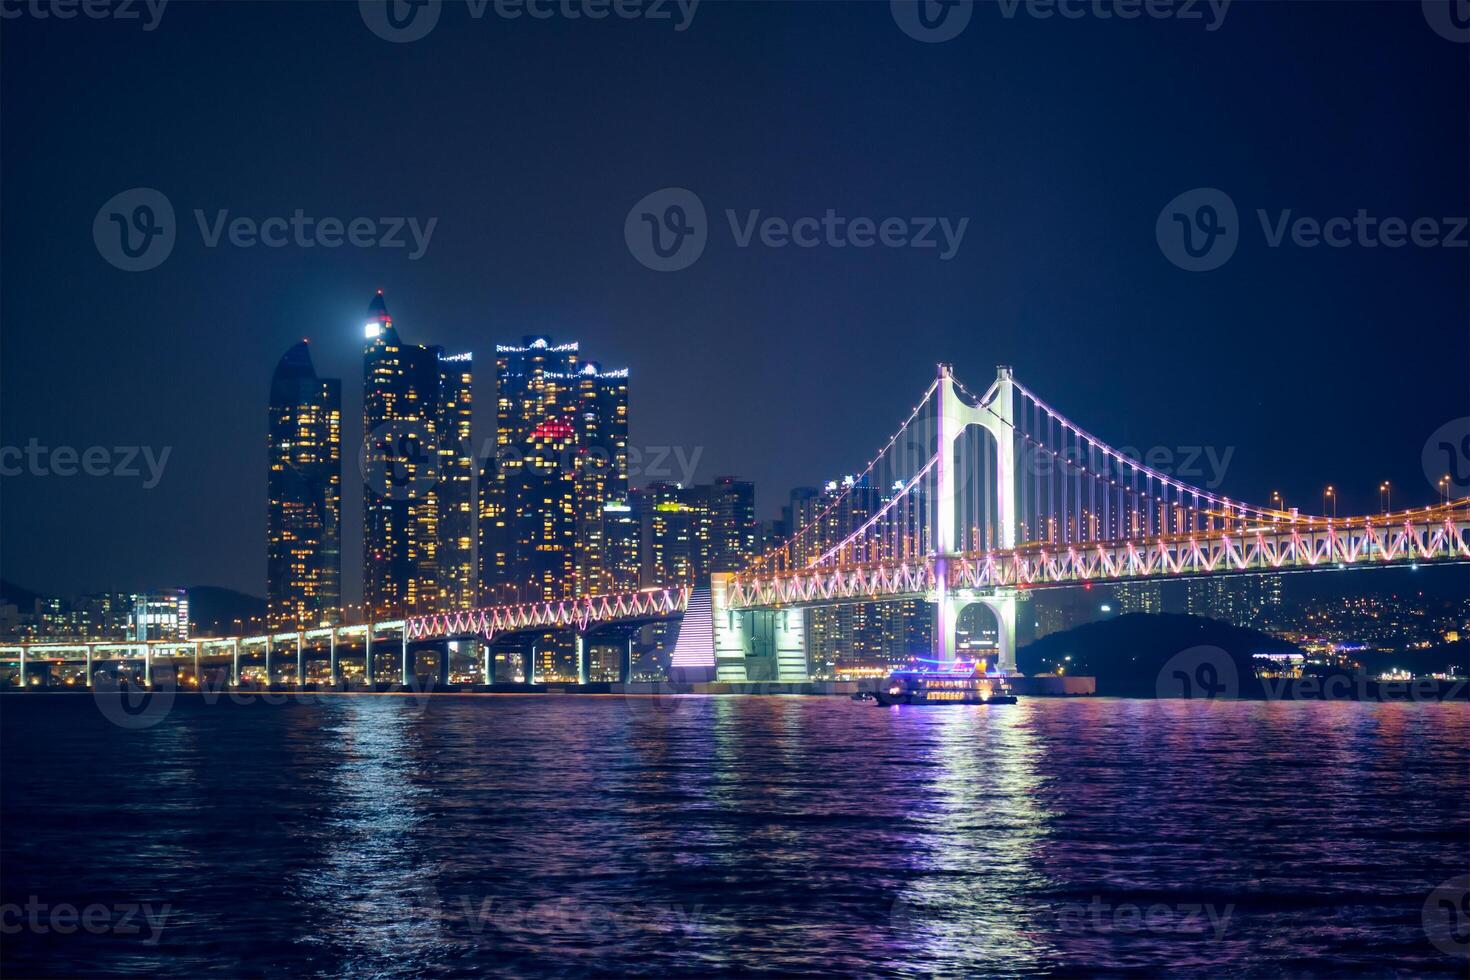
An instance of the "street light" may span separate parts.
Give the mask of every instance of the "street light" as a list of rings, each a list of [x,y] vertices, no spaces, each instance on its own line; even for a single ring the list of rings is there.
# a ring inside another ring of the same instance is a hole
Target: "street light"
[[[1331,515],[1334,519],[1337,515],[1336,506],[1336,497],[1333,485],[1328,485],[1325,490],[1324,495],[1324,515],[1328,510],[1330,505]]]
[[[1285,509],[1284,499],[1278,491],[1273,490],[1271,493],[1271,500],[1277,511],[1284,511]]]
[[[1379,489],[1380,495],[1380,506],[1385,514],[1391,509],[1391,489],[1389,481],[1383,481],[1380,485]]]
[[[1450,476],[1447,474],[1440,478],[1438,482],[1442,495],[1442,503],[1447,506],[1449,502]]]

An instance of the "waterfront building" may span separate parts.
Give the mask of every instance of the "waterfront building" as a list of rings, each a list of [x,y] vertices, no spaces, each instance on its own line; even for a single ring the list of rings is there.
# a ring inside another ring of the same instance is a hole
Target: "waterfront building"
[[[609,500],[603,509],[606,540],[606,566],[609,570],[612,589],[617,592],[633,591],[641,586],[642,523],[641,518],[630,499]]]
[[[446,356],[442,348],[403,343],[379,290],[370,304],[365,330],[364,375],[363,522],[363,583],[365,614],[376,619],[470,607],[474,601],[473,485],[474,466],[470,424],[472,405],[472,361],[469,354]]]
[[[129,620],[129,638],[135,642],[153,641],[187,641],[190,637],[189,607],[186,589],[171,589],[133,595],[133,610]]]
[[[629,580],[626,527],[615,529],[622,537],[613,545],[607,523],[621,524],[629,513],[608,504],[627,505],[628,371],[603,369],[597,362],[583,361],[577,343],[553,344],[550,337],[529,336],[518,346],[496,346],[497,424],[495,456],[482,462],[479,507],[481,598],[487,602],[512,602],[563,598],[611,591]]]
[[[745,570],[760,554],[761,532],[756,516],[754,483],[726,476],[717,478],[705,491],[706,503],[705,510],[709,524],[709,572],[737,572]]]
[[[822,680],[884,675],[894,669],[911,665],[912,658],[928,656],[932,646],[932,611],[922,599],[880,603],[859,603],[807,610],[807,649],[811,675]],[[798,566],[820,556],[878,513],[889,498],[881,488],[869,486],[850,476],[838,481],[828,481],[820,491],[806,487],[793,489],[785,513],[791,529],[792,563]]]
[[[1185,584],[1185,611],[1191,615],[1214,619],[1237,626],[1267,629],[1278,621],[1282,599],[1282,576],[1278,574],[1203,577],[1188,580]]]
[[[562,599],[636,587],[637,537],[629,525],[633,514],[628,485],[628,370],[604,370],[598,362],[583,360],[578,342],[556,344],[547,336],[527,336],[520,345],[496,346],[497,424],[494,456],[482,461],[478,501],[481,602],[496,603]],[[567,635],[549,634],[536,640],[535,672],[538,678],[574,678],[573,650]]]
[[[703,574],[707,577],[709,561],[709,531],[706,496],[695,489],[669,482],[655,482],[633,494],[642,523],[643,556],[641,581],[644,587],[666,587],[697,584]]]
[[[434,347],[438,355],[439,387],[439,480],[433,489],[438,519],[437,607],[444,610],[472,608],[477,600],[475,551],[477,532],[477,520],[474,489],[476,476],[472,423],[473,362],[471,352],[448,355]]]
[[[1164,612],[1162,587],[1159,582],[1122,582],[1114,587],[1114,601],[1115,609],[1118,614],[1138,613],[1148,613],[1155,614]]]
[[[341,557],[340,534],[341,472],[341,381],[317,376],[306,340],[287,350],[276,366],[271,382],[268,411],[266,562],[267,623],[272,630],[307,628],[338,624],[341,614]]]

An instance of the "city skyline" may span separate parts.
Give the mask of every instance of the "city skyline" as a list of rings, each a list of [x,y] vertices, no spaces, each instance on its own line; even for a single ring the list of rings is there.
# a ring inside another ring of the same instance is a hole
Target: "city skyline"
[[[435,488],[446,474],[462,483],[470,470],[475,470],[475,497],[468,502],[476,550],[483,546],[480,542],[484,535],[483,468],[505,452],[506,447],[496,433],[499,422],[486,428],[472,424],[470,413],[463,410],[469,403],[469,375],[473,350],[446,357],[443,347],[408,345],[410,351],[419,351],[433,362],[441,372],[452,363],[463,369],[462,388],[463,394],[461,410],[456,414],[452,439],[445,433],[432,468],[433,479],[429,483],[410,477],[408,483],[414,486],[413,496],[419,496],[423,488]],[[770,488],[763,499],[764,507],[755,509],[756,538],[751,542],[757,545],[756,554],[763,551],[772,543],[767,537],[773,526],[789,528],[802,512],[798,502],[803,497],[808,506],[840,485],[842,480],[851,478],[850,474],[828,474],[817,479],[785,489]],[[121,583],[89,583],[83,588],[71,590],[36,589],[35,584],[14,578],[6,578],[13,585],[49,594],[66,595],[102,594],[110,591],[146,591],[159,588],[172,588],[182,581],[178,576],[166,573],[140,581]],[[272,403],[276,398],[277,386],[283,383],[299,385],[298,376],[313,382],[317,380],[310,352],[312,345],[308,337],[291,345],[281,357],[276,369],[276,379],[271,385]],[[483,601],[511,601],[508,596],[499,599],[485,594],[486,578],[482,568],[469,566],[470,558],[460,560],[459,567],[468,569],[469,578],[462,572],[452,577],[459,582],[461,600],[443,600],[443,608],[464,608]],[[374,472],[384,464],[381,459],[375,464],[371,459],[372,442],[365,446],[349,447],[346,453],[348,479],[357,481],[363,494],[371,493],[371,483],[382,476]],[[625,475],[620,483],[603,496],[616,508],[643,495],[657,495],[661,486],[676,487],[680,482],[656,478],[645,481],[642,486],[629,483]],[[372,291],[368,312],[369,341],[377,336],[374,327],[386,337],[397,337],[392,318],[387,312],[385,289],[379,288]],[[585,385],[594,379],[615,378],[623,384],[624,427],[632,416],[627,411],[626,381],[630,373],[627,368],[603,373],[599,362],[585,361],[583,367],[593,372],[589,377],[580,369],[562,376],[570,387],[579,382]],[[529,350],[528,345],[534,342],[546,346],[546,335],[528,335],[521,338],[521,346],[495,343],[490,346],[502,359],[507,352]],[[341,599],[336,608],[346,608],[367,605],[365,590],[350,595],[342,590],[340,580],[335,586]],[[645,543],[638,556],[639,574],[638,581],[649,585],[657,580],[649,575],[649,562],[652,556]],[[683,492],[707,492],[715,484],[738,479],[730,476],[707,477],[710,482],[702,484],[691,482],[683,485]],[[1327,513],[1332,501],[1326,492],[1300,509],[1307,513]],[[263,595],[270,602],[272,592],[269,586],[270,562],[267,555],[265,588],[235,588],[246,595]],[[327,396],[340,410],[341,396],[340,378],[321,378],[320,384],[335,389],[335,393]],[[1357,495],[1365,500],[1371,491],[1376,492],[1380,503],[1385,506],[1393,502],[1384,492],[1384,484],[1380,481]],[[425,564],[422,581],[440,587],[440,571],[429,572],[438,566],[432,561]],[[568,566],[571,570],[567,595],[582,594],[574,583],[581,567],[575,562],[569,561]],[[574,362],[579,348],[577,341],[563,345],[562,355],[569,353]],[[701,572],[712,570],[736,570],[731,564],[715,567],[706,563],[698,566]],[[1198,450],[1202,459],[1194,461],[1202,466],[1219,460],[1210,461],[1204,447],[1191,447]],[[1283,507],[1293,506],[1295,502],[1289,502],[1277,492],[1272,491],[1273,502],[1279,500]],[[670,583],[682,581],[688,576],[680,572],[670,579]],[[366,565],[367,538],[363,536],[361,550]],[[749,486],[752,500],[755,496],[755,484],[745,480],[743,485]],[[334,490],[338,497],[337,507],[340,512],[342,490],[340,486]],[[340,431],[342,422],[340,418],[333,420],[333,428]],[[626,448],[620,468],[626,473]],[[498,404],[499,397],[492,398],[487,395],[485,401]],[[191,584],[215,586],[222,583],[203,582]],[[351,571],[353,561],[343,565],[344,571]],[[578,527],[579,521],[573,518],[568,527]],[[269,541],[271,532],[268,520],[265,534]],[[508,458],[519,459],[519,452],[511,452]],[[1421,492],[1420,504],[1431,495]],[[437,384],[442,387],[445,382],[442,372]],[[370,342],[364,353],[371,353],[374,344]],[[439,438],[437,424],[433,429],[435,440]],[[359,549],[347,549],[348,556],[357,553]],[[438,607],[437,603],[425,607],[425,611]],[[474,583],[478,583],[478,592],[471,591]],[[339,549],[343,547],[339,539],[334,545]],[[365,418],[363,430],[370,430]],[[618,591],[612,588],[605,588],[598,591]],[[418,422],[416,418],[408,420],[412,425]],[[622,442],[626,446],[626,436],[621,436]],[[432,525],[439,526],[437,516]],[[554,597],[549,592],[542,597]],[[267,487],[268,499],[272,490]],[[499,420],[499,413],[491,419]],[[695,472],[691,467],[686,473]],[[274,509],[268,506],[268,514]],[[769,515],[762,519],[761,513]],[[627,580],[620,577],[619,583]],[[671,457],[670,468],[674,465]],[[272,415],[272,425],[276,424]]]
[[[936,977],[1452,975],[1470,958],[1470,0],[213,0],[0,0],[0,974],[23,976],[893,976]]]
[[[257,401],[262,377],[287,346],[309,336],[323,377],[358,378],[362,297],[384,286],[414,341],[479,351],[529,335],[575,336],[608,364],[629,365],[641,385],[630,443],[699,453],[695,483],[731,472],[757,483],[763,519],[783,502],[784,489],[840,477],[945,360],[970,379],[1007,362],[1117,445],[1154,450],[1229,494],[1313,506],[1329,482],[1341,489],[1343,512],[1374,507],[1383,479],[1406,501],[1435,497],[1421,454],[1439,428],[1465,416],[1464,369],[1470,359],[1462,249],[1272,246],[1266,235],[1282,218],[1464,216],[1470,151],[1443,118],[1458,118],[1470,78],[1460,48],[1436,36],[1415,4],[1345,5],[1324,19],[1306,5],[1237,5],[1217,32],[1175,21],[1005,20],[986,4],[955,43],[923,44],[906,37],[883,5],[705,5],[686,32],[649,23],[467,22],[462,11],[419,43],[390,45],[366,28],[353,4],[304,6],[285,23],[264,9],[178,5],[143,44],[123,43],[120,23],[25,22],[37,43],[15,45],[3,70],[58,91],[135,79],[136,119],[88,102],[63,112],[20,101],[6,121],[57,153],[10,160],[4,241],[9,279],[45,287],[1,296],[0,378],[7,396],[0,445],[171,449],[158,483],[125,478],[6,477],[4,574],[34,588],[63,593],[158,579],[258,591],[265,571],[251,555],[262,532]],[[752,212],[790,222],[834,209],[844,217],[971,217],[960,251],[944,262],[935,250],[738,245]],[[425,253],[406,248],[208,246],[197,226],[296,213],[316,217],[439,218]],[[1248,233],[1226,265],[1207,273],[1179,270],[1158,250],[1154,222],[1172,198],[1195,186],[1228,192]],[[156,269],[125,273],[99,257],[89,231],[100,207],[129,187],[154,187],[172,203],[180,231],[172,255]],[[703,256],[686,270],[656,273],[627,252],[624,220],[641,198],[664,187],[686,187],[703,201],[712,231]],[[1299,89],[1299,55],[1320,43],[1325,23],[1362,69],[1323,82],[1351,113],[1321,112],[1317,88]],[[309,49],[309,73],[251,73],[270,118],[236,101],[240,67]],[[1422,333],[1434,354],[1403,353],[1412,397],[1385,397],[1371,367]],[[584,81],[621,73],[632,90],[664,93],[608,128],[609,96]],[[1261,359],[1283,350],[1313,351],[1314,369],[1262,385],[1246,382]],[[1095,77],[1133,63],[1111,86],[1055,98],[1057,63],[1080,64]],[[51,399],[42,370],[62,347],[79,382],[70,398]],[[164,61],[225,100],[205,105],[154,71]],[[105,539],[113,544],[82,567],[57,554],[53,543]],[[360,398],[344,391],[343,447],[362,444]],[[160,539],[153,528],[209,527],[209,549]],[[382,63],[439,99],[400,98],[390,75],[361,72]],[[487,107],[480,94],[525,86],[537,103]],[[362,527],[360,494],[343,496],[344,534]],[[189,160],[156,153],[183,129],[192,134]],[[1044,101],[995,97],[998,78]],[[116,168],[90,163],[97,141],[114,148]],[[806,50],[824,51],[831,69],[812,78]],[[360,563],[347,560],[342,587],[359,593]],[[1363,447],[1382,447],[1365,473],[1350,463]],[[596,136],[587,153],[563,152],[576,133]],[[488,432],[488,399],[478,399],[475,429]],[[241,147],[278,147],[261,161]],[[923,192],[896,192],[921,174]]]

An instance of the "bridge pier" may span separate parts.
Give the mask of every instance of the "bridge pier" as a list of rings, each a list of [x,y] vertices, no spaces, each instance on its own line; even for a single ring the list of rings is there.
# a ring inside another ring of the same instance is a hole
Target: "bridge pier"
[[[710,621],[708,628],[702,624],[693,597],[680,634],[678,650],[684,656],[706,658],[713,663],[715,681],[741,683],[755,681],[803,682],[809,679],[805,610],[796,606],[772,610],[733,610],[729,608],[730,573],[716,573],[711,576]],[[692,634],[706,630],[712,641],[708,647],[701,645],[699,636],[692,636],[686,648],[685,629]]]
[[[576,667],[579,684],[584,685],[589,684],[589,669],[586,631],[578,630],[575,635],[575,649]]]

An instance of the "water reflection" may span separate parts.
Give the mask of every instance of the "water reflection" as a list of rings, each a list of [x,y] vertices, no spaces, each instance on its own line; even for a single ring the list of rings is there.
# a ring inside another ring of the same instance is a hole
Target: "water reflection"
[[[350,969],[373,971],[424,958],[441,938],[441,903],[436,884],[440,861],[435,851],[419,846],[427,833],[422,805],[429,791],[415,783],[414,774],[422,769],[424,745],[417,737],[414,704],[409,698],[364,698],[325,699],[310,718],[300,717],[300,723],[321,726],[303,741],[311,758],[297,760],[297,767],[316,765],[326,776],[332,807],[316,830],[322,849],[320,860],[291,873],[289,889],[314,927],[298,938],[303,945],[329,947]]]
[[[162,724],[123,732],[100,717],[89,700],[25,695],[6,699],[0,712],[0,898],[168,904],[167,929],[153,946],[136,937],[22,933],[5,937],[8,974],[70,976],[105,971],[160,975],[556,973],[1015,975],[1365,972],[1390,961],[1406,972],[1463,974],[1463,964],[1430,943],[1420,920],[1428,893],[1470,865],[1470,705],[1023,700],[1019,705],[879,708],[833,698],[355,697],[243,705],[182,699]]]

